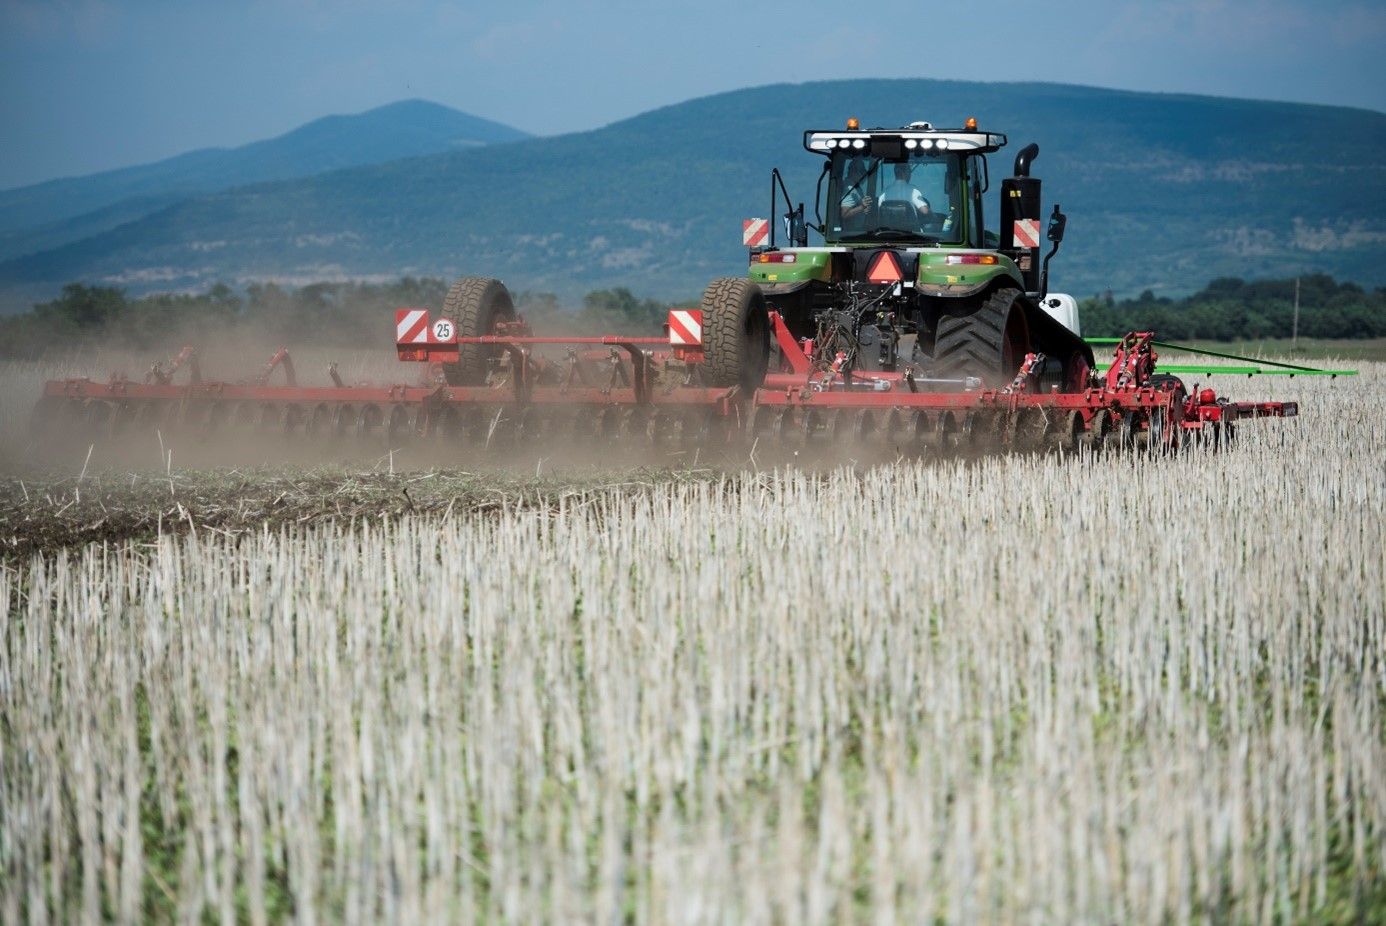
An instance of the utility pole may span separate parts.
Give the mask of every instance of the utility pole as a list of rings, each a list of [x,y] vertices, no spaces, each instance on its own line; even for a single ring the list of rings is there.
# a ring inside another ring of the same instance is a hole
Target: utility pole
[[[1295,290],[1293,320],[1292,333],[1292,353],[1297,350],[1298,329],[1300,309],[1300,279],[1296,276],[1295,283]]]

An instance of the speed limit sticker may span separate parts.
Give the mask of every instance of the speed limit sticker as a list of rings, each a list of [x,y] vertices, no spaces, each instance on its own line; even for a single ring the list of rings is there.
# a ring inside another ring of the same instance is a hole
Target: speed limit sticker
[[[435,321],[432,327],[432,334],[435,342],[447,342],[453,340],[455,333],[455,327],[452,321],[446,318]]]

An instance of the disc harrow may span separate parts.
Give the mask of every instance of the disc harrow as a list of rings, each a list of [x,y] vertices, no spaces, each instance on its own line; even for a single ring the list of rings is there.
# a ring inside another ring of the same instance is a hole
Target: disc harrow
[[[497,322],[489,335],[462,337],[446,318],[429,325],[427,310],[401,309],[425,335],[396,338],[399,359],[422,364],[422,376],[413,384],[345,383],[333,365],[326,385],[301,385],[288,350],[279,350],[255,377],[237,382],[204,379],[196,350],[187,347],[169,363],[156,363],[139,382],[117,374],[104,383],[83,378],[48,381],[33,417],[33,429],[41,438],[98,443],[157,431],[162,442],[180,439],[208,442],[248,436],[375,452],[433,447],[447,459],[477,455],[568,454],[607,459],[628,451],[664,458],[703,459],[797,453],[947,456],[1003,452],[1174,453],[1189,444],[1224,445],[1245,420],[1297,415],[1294,402],[1231,402],[1205,387],[1191,391],[1175,376],[1157,372],[1153,333],[1139,331],[1117,341],[1110,365],[1065,385],[1044,379],[1045,356],[1029,353],[1011,383],[993,390],[974,378],[930,378],[919,371],[853,370],[840,356],[816,357],[812,340],[794,340],[776,312],[768,313],[774,354],[759,388],[708,385],[703,375],[706,359],[702,342],[687,335],[702,328],[697,310],[679,310],[678,334],[664,337],[543,337],[533,335],[521,319]],[[460,347],[475,346],[486,355],[484,383],[454,386],[447,365],[457,362]]]

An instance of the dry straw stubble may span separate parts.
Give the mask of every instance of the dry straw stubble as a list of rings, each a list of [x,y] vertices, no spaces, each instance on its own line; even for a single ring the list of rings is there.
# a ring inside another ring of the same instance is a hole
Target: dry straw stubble
[[[1386,826],[1383,426],[1386,383],[1374,367],[1358,382],[1274,382],[1264,390],[1303,401],[1305,418],[1246,427],[1234,451],[1153,458],[1013,458],[813,473],[748,473],[637,489],[588,489],[552,506],[277,528],[239,539],[208,533],[42,554],[6,567],[0,586],[0,694],[4,707],[0,792],[0,917],[52,918],[432,919],[837,922],[843,919],[1074,922],[1282,921],[1380,911]]]

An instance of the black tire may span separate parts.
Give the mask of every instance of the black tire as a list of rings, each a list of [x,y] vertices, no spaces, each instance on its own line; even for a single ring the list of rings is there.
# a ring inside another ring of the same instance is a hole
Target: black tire
[[[1182,380],[1176,375],[1165,373],[1154,373],[1149,379],[1147,385],[1153,388],[1163,391],[1169,390],[1186,393],[1186,388]]]
[[[704,292],[700,305],[702,313],[705,357],[703,374],[711,386],[739,386],[747,390],[757,389],[763,381],[768,367],[770,343],[769,320],[764,295],[757,285],[744,278],[720,278],[711,282]]]
[[[492,333],[496,322],[514,320],[515,312],[511,297],[503,283],[492,278],[464,277],[453,283],[444,300],[442,315],[454,321],[458,337],[477,337]],[[489,360],[498,355],[501,348],[481,345],[459,345],[457,364],[442,364],[446,379],[450,385],[469,386],[482,385],[486,381]]]
[[[945,376],[974,376],[993,386],[1003,385],[1011,381],[1030,349],[1030,334],[1020,294],[1016,289],[1000,288],[985,296],[973,311],[962,314],[946,314],[938,319],[935,341],[935,373]]]

